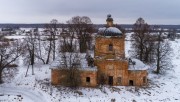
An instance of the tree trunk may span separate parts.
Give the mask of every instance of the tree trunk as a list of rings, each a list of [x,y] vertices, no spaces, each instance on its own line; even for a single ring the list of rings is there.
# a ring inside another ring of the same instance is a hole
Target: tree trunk
[[[50,39],[49,49],[48,52],[47,61],[46,59],[46,64],[50,63],[49,62],[50,55],[51,51],[52,44],[50,43],[52,43]],[[52,37],[51,38],[52,40]]]
[[[39,42],[39,46],[38,44],[39,48],[39,58],[43,63],[44,65],[45,63],[45,61],[42,56],[41,45],[41,38],[39,34],[39,40],[38,38]]]
[[[142,62],[143,60],[143,42],[141,37],[140,39],[140,46],[139,44],[140,51],[140,53],[139,56],[140,54],[139,58]]]
[[[34,64],[32,64],[32,75],[34,75]]]
[[[159,74],[160,68],[160,53],[159,49],[160,45],[159,46],[160,42],[159,40],[158,42],[157,55],[157,67],[156,65],[157,68],[156,73]]]
[[[160,49],[160,42],[161,44],[160,39],[161,35],[158,35],[158,43],[157,47],[158,45],[157,52],[157,68],[156,73],[159,74],[160,70],[160,52],[161,54]]]
[[[56,47],[55,40],[55,33],[54,31],[53,40],[53,62],[55,59],[55,51]]]
[[[25,76],[26,78],[27,76],[28,71],[29,69],[29,63],[28,66]]]
[[[3,70],[0,70],[0,84],[3,83],[2,76],[2,74]]]
[[[157,59],[157,68],[156,72],[158,75],[160,70],[159,63],[159,59]]]
[[[149,58],[150,60],[150,51],[147,47],[146,50],[144,57],[145,55],[144,60],[146,63],[150,62]]]
[[[79,46],[80,44],[80,52],[83,53],[87,51],[87,46],[86,41],[84,37],[80,37]]]
[[[141,44],[140,51],[140,59],[142,62],[143,52],[143,48]]]

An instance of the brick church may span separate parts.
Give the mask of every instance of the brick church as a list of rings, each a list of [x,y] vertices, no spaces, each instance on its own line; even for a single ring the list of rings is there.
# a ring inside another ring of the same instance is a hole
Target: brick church
[[[95,47],[93,61],[94,59],[94,66],[88,66],[85,56],[82,56],[80,63],[81,63],[81,66],[79,70],[79,74],[81,79],[81,83],[80,86],[87,87],[95,87],[101,84],[107,85],[118,86],[142,86],[147,84],[147,68],[145,64],[137,59],[130,58],[126,58],[125,55],[125,34],[122,33],[118,28],[114,27],[113,22],[113,18],[109,15],[108,15],[106,20],[107,24],[104,28],[99,28],[98,32],[95,38]],[[62,85],[63,81],[63,78],[65,78],[67,73],[65,72],[64,68],[62,68],[60,64],[61,60],[56,60],[58,61],[54,61],[50,67],[51,71],[51,83],[54,85]]]

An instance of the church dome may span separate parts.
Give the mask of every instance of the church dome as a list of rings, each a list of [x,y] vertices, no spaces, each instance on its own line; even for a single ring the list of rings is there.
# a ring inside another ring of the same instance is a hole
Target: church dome
[[[106,27],[100,28],[99,27],[98,34],[105,36],[121,36],[122,34],[122,33],[118,28],[114,27],[113,20],[113,19],[110,14],[108,16],[107,14],[107,19],[106,20],[107,24]]]
[[[121,36],[122,34],[122,33],[118,28],[114,27],[107,27],[109,28],[104,27],[103,28],[99,28],[98,33],[98,34],[106,36]]]

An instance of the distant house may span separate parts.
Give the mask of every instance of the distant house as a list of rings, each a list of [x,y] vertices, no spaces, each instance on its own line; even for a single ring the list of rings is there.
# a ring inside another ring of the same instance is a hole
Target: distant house
[[[177,33],[176,36],[176,38],[180,39],[180,33]]]
[[[171,40],[175,40],[177,32],[176,29],[170,29],[167,37]]]
[[[10,35],[15,33],[15,31],[11,28],[2,28],[0,32],[1,35]]]
[[[102,28],[99,29],[98,33],[95,38],[95,42],[94,59],[93,57],[94,62],[94,66],[88,66],[88,65],[84,57],[80,59],[82,64],[79,75],[81,76],[81,82],[82,82],[80,86],[89,87],[96,87],[96,86],[101,84],[110,85],[115,86],[113,85],[120,86],[142,86],[147,84],[147,66],[137,59],[129,58],[125,58],[125,47],[124,49],[125,43],[125,36],[120,30],[113,26],[113,18],[111,18],[111,14],[110,16],[109,14],[106,21],[107,23],[106,27]],[[63,67],[58,67],[62,65],[60,62],[62,61],[60,59],[58,62],[54,61],[52,65],[50,66],[51,70],[51,83],[54,85],[61,85],[63,82],[63,78],[67,77],[67,73],[63,70]],[[58,65],[54,64],[58,63]]]

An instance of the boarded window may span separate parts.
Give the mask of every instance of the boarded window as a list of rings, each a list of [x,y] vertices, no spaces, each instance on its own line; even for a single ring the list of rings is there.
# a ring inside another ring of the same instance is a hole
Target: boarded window
[[[121,77],[117,77],[117,81],[118,85],[121,85],[121,81],[122,81]]]
[[[111,44],[109,44],[109,51],[113,51],[113,45]]]
[[[143,77],[143,83],[146,83],[146,77]]]
[[[90,83],[90,77],[86,77],[86,82]]]

